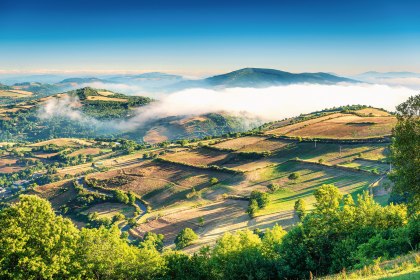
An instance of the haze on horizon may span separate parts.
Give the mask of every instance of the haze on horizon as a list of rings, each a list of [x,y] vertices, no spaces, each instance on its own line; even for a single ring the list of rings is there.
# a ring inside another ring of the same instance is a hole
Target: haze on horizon
[[[198,77],[226,72],[246,67],[274,68],[292,72],[331,72],[341,75],[351,75],[369,71],[405,71],[420,72],[420,14],[420,3],[415,1],[359,1],[344,2],[330,1],[246,1],[193,1],[189,0],[171,1],[158,0],[152,1],[83,1],[79,0],[67,1],[22,1],[3,0],[0,4],[0,74],[40,73],[139,73],[153,71],[176,73]]]

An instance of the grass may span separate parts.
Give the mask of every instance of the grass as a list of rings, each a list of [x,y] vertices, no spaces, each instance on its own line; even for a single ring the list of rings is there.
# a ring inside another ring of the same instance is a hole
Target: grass
[[[420,255],[417,251],[413,253],[390,260],[381,262],[377,259],[376,263],[370,266],[367,266],[362,269],[338,274],[321,278],[319,279],[328,280],[351,279],[364,279],[368,280],[381,279],[404,280],[411,280],[420,279]]]
[[[106,202],[104,203],[100,203],[93,206],[82,212],[86,214],[97,212],[99,218],[111,218],[117,214],[122,213],[125,217],[129,218],[133,216],[135,209],[133,206],[120,203]]]
[[[332,167],[308,164],[301,162],[291,161],[276,166],[267,168],[261,172],[259,178],[253,184],[261,184],[266,186],[271,183],[276,183],[283,189],[270,194],[271,203],[264,209],[258,212],[258,215],[262,215],[274,213],[278,211],[292,210],[296,200],[300,198],[304,199],[310,206],[314,201],[313,192],[318,188],[324,184],[333,184],[340,188],[343,193],[359,193],[366,189],[372,183],[379,177],[372,174],[355,172],[342,170]],[[291,180],[287,178],[292,172],[296,172],[301,176],[296,180]]]
[[[353,161],[340,164],[340,166],[350,167],[352,168],[356,168],[367,171],[376,171],[382,174],[388,171],[389,169],[389,164],[378,162],[369,161],[361,159],[354,159]]]

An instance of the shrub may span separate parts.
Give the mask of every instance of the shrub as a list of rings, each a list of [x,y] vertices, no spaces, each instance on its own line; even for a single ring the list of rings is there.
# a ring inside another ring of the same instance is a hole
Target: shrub
[[[296,180],[301,176],[296,172],[292,172],[294,173],[291,173],[288,177],[289,180]]]
[[[190,245],[194,241],[198,239],[198,237],[196,233],[190,228],[185,228],[176,236],[175,240],[175,244],[177,249],[181,249],[186,247]]]
[[[119,214],[114,215],[112,219],[112,222],[115,222],[120,221],[125,219],[125,215],[121,213],[117,213]]]
[[[306,214],[306,204],[304,200],[300,199],[299,199],[295,202],[294,209],[300,220],[302,220]]]
[[[219,181],[216,177],[212,177],[210,180],[210,184],[213,185],[215,185],[219,183]]]
[[[257,201],[255,199],[251,199],[249,205],[247,209],[247,212],[250,217],[250,218],[254,218],[257,211],[258,211],[259,207]]]
[[[261,209],[266,207],[269,203],[269,198],[268,194],[260,191],[253,191],[252,193],[251,191],[250,201],[255,200],[257,203],[259,208]]]
[[[279,185],[275,183],[272,183],[267,186],[269,190],[270,189],[273,193],[274,192],[280,189],[280,185]]]

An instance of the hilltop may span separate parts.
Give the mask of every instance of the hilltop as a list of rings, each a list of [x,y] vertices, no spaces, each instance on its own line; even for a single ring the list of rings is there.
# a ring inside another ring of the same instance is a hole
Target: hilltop
[[[229,73],[215,76],[205,79],[205,82],[213,86],[238,87],[258,87],[295,84],[307,83],[316,84],[334,84],[343,82],[352,83],[357,81],[321,72],[315,73],[292,73],[273,69],[253,68],[245,68],[238,70]]]

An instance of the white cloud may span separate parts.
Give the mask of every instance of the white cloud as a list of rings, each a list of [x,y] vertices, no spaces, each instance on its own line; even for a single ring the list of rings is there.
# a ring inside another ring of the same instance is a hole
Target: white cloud
[[[191,116],[209,113],[223,112],[243,116],[244,114],[267,121],[279,120],[288,117],[296,116],[302,113],[307,113],[328,108],[356,104],[369,105],[393,111],[397,105],[416,93],[413,89],[402,87],[393,87],[385,85],[358,84],[354,85],[324,85],[304,84],[298,85],[283,86],[264,88],[232,88],[217,90],[197,88],[184,90],[161,96],[160,100],[143,107],[138,108],[134,117],[124,121],[100,122],[96,120],[98,126],[123,130],[132,130],[141,127],[151,120],[172,116]],[[77,121],[92,120],[78,110],[79,101],[67,97],[59,99],[50,99],[40,111],[40,116],[44,118],[56,116],[67,116],[71,119]]]

